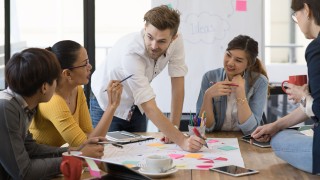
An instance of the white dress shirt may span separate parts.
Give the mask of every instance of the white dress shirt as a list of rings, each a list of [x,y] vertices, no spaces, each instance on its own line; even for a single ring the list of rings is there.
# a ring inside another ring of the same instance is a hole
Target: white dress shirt
[[[95,72],[92,74],[91,85],[93,94],[95,95],[100,106],[104,111],[108,104],[107,92],[105,91],[110,80],[120,80],[134,73],[132,77],[123,82],[123,89],[120,104],[115,113],[115,116],[122,119],[126,119],[130,108],[133,104],[138,105],[140,112],[144,113],[140,105],[156,97],[150,83],[166,66],[168,63],[168,72],[170,77],[181,77],[185,76],[188,70],[185,61],[184,48],[182,38],[179,33],[178,36],[170,45],[165,54],[159,57],[157,61],[150,58],[147,53],[144,41],[144,29],[142,31],[130,34],[123,37],[113,46],[104,62],[96,68]]]

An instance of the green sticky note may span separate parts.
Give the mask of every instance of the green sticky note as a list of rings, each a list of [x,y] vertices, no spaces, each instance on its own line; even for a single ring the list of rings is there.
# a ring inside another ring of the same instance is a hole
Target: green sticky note
[[[238,148],[231,146],[225,146],[217,148],[223,150],[228,151],[238,149]]]

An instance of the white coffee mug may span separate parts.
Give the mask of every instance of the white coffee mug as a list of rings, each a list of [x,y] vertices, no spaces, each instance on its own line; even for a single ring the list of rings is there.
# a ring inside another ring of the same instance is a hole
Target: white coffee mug
[[[145,168],[148,172],[155,173],[159,173],[163,172],[172,167],[173,161],[170,157],[166,156],[156,155],[152,155],[147,157],[146,158],[146,168]]]

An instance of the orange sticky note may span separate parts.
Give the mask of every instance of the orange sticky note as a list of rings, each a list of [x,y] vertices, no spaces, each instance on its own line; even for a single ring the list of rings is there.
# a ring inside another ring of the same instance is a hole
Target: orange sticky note
[[[150,143],[152,144],[148,144],[148,146],[156,147],[160,147],[165,146],[161,143]]]
[[[185,157],[190,158],[196,158],[197,159],[202,157],[204,155],[195,153],[191,153],[189,154],[185,154]]]

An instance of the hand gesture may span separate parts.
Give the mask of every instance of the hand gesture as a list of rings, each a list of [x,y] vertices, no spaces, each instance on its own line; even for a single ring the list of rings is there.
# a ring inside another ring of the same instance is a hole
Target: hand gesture
[[[245,86],[245,80],[242,75],[238,74],[239,75],[236,75],[233,77],[231,82],[233,82],[231,83],[237,85],[237,88],[243,88],[244,90]]]
[[[122,92],[123,88],[122,84],[117,80],[111,80],[108,85],[107,89],[108,99],[108,106],[110,106],[116,108],[119,106]]]
[[[301,86],[299,86],[292,84],[288,83],[287,86],[288,87],[286,91],[287,95],[288,93],[288,98],[289,100],[293,100],[296,103],[300,102],[300,101],[302,97],[308,95],[309,93],[308,86],[309,85],[305,84]]]
[[[169,144],[174,143],[168,138],[170,137],[163,136],[161,139],[161,141],[165,143],[165,144]]]
[[[181,147],[183,150],[191,152],[196,152],[200,150],[203,146],[205,144],[206,144],[205,140],[201,139],[201,138],[194,135],[191,136],[187,138],[187,137],[185,138],[183,143]]]
[[[106,141],[108,140],[104,137],[93,137],[95,138],[90,138],[86,141],[79,147],[71,147],[67,150],[70,151],[81,151],[83,156],[86,156],[96,158],[101,158],[104,154],[104,145],[100,144],[97,142]]]
[[[231,86],[227,85],[231,83],[230,81],[219,81],[221,82],[212,83],[213,85],[209,88],[207,89],[205,93],[211,98],[221,96],[229,95],[231,92]]]
[[[276,134],[279,130],[274,123],[270,123],[262,126],[257,127],[257,128],[251,135],[254,139],[260,142],[269,142],[272,136]]]

